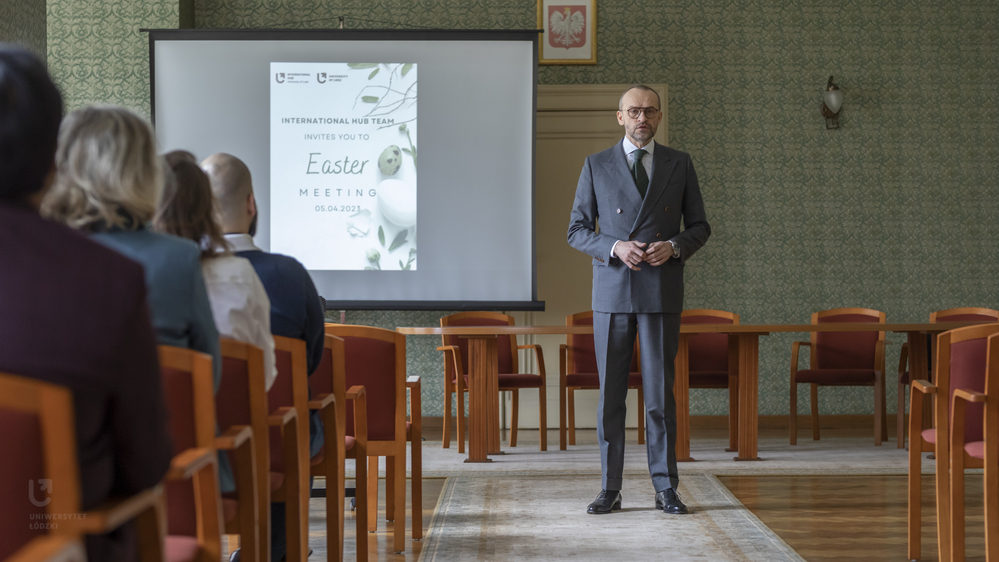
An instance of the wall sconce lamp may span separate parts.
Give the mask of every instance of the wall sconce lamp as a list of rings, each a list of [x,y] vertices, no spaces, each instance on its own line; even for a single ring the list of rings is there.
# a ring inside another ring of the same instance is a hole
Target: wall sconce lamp
[[[823,93],[823,103],[821,107],[821,111],[826,120],[826,129],[839,129],[838,116],[842,106],[843,98],[843,93],[833,81],[833,76],[830,76],[825,90]]]

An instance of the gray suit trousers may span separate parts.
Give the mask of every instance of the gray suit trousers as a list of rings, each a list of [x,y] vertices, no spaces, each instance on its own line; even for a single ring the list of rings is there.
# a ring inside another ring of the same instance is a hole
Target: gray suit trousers
[[[679,486],[676,453],[677,424],[675,399],[673,389],[675,374],[674,362],[677,353],[680,315],[675,313],[604,313],[595,311],[593,317],[595,349],[600,385],[597,425],[598,442],[600,446],[602,467],[602,488],[608,490],[621,490],[624,463],[626,402],[628,379],[636,334],[640,342],[641,366],[646,414],[646,438],[649,470],[656,492]]]

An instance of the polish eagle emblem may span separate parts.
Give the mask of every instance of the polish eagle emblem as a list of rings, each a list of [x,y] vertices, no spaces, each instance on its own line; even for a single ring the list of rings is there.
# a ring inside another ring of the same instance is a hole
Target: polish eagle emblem
[[[566,49],[584,46],[586,41],[586,27],[585,6],[549,6],[549,44],[553,47]]]

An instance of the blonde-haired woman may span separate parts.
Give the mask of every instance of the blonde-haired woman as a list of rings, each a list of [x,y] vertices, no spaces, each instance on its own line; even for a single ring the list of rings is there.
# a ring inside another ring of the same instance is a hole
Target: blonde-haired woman
[[[221,374],[220,344],[201,270],[199,248],[194,242],[149,230],[147,223],[153,218],[164,184],[164,170],[151,129],[145,120],[126,109],[106,106],[91,106],[72,112],[61,124],[56,155],[56,180],[43,202],[42,211],[48,217],[91,234],[92,238],[143,265],[145,273],[148,302],[159,343],[202,351],[212,356],[217,391]]]

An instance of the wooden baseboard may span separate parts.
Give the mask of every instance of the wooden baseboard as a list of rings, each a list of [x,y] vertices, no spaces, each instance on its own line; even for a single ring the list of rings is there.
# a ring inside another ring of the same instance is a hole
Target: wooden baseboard
[[[824,415],[820,416],[821,429],[848,429],[868,427],[873,427],[873,415]],[[696,429],[724,429],[728,427],[728,416],[705,416],[697,415],[690,418],[691,428]],[[788,429],[788,415],[759,415],[758,420],[758,428],[763,429]],[[422,421],[424,430],[435,431],[442,431],[443,425],[443,416],[423,416]],[[811,429],[811,415],[798,415],[798,428],[803,429]],[[888,413],[887,420],[888,428],[894,428],[896,423],[896,416]],[[548,427],[550,429],[557,429],[557,425]]]

